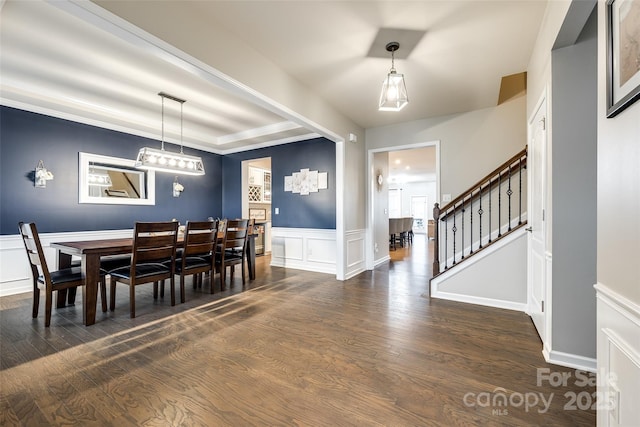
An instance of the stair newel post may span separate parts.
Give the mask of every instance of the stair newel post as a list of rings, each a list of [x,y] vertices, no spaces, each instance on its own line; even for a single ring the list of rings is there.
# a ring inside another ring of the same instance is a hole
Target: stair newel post
[[[434,277],[440,273],[439,250],[439,233],[440,211],[439,204],[435,202],[433,210],[434,230],[434,250],[433,273]],[[446,232],[446,226],[445,229]]]

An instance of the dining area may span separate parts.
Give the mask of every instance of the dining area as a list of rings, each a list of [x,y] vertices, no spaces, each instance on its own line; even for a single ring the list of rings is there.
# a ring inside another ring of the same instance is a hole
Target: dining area
[[[185,303],[187,281],[204,293],[203,287],[209,286],[208,293],[213,294],[215,289],[223,292],[234,281],[236,266],[239,266],[243,286],[256,278],[255,237],[253,219],[209,219],[204,221],[188,221],[182,226],[176,221],[136,221],[130,237],[102,238],[74,241],[51,241],[48,246],[56,251],[57,265],[49,266],[35,223],[20,222],[18,226],[31,267],[33,284],[33,319],[38,316],[41,287],[45,294],[45,327],[51,324],[53,294],[56,293],[56,309],[75,304],[77,288],[81,288],[82,312],[82,324],[89,326],[96,323],[97,304],[100,299],[102,313],[120,311],[120,304],[116,305],[116,292],[128,295],[129,315],[132,319],[136,317],[136,288],[140,285],[153,286],[153,301],[161,300],[164,304],[165,288],[168,284],[169,303],[172,307],[178,303]]]

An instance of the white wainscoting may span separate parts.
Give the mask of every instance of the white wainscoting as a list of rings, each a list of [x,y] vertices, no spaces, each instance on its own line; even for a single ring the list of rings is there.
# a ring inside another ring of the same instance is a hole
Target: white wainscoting
[[[353,277],[361,273],[366,270],[365,255],[365,238],[366,230],[362,229],[357,230],[347,231],[345,234],[346,256],[345,280]]]
[[[594,285],[597,292],[597,394],[599,406],[597,414],[597,425],[601,427],[607,426],[635,426],[640,425],[640,408],[638,397],[640,393],[640,306],[620,295],[602,283]]]
[[[32,276],[23,242],[19,234],[13,235],[0,236],[0,296],[4,296],[33,291]],[[50,271],[57,270],[57,251],[49,246],[52,242],[94,240],[92,239],[122,238],[131,237],[133,232],[130,228],[129,230],[113,230],[60,233],[40,233],[40,238]]]
[[[325,273],[336,274],[336,231],[324,229],[292,228],[272,227],[272,243],[271,262],[272,266],[298,269]]]

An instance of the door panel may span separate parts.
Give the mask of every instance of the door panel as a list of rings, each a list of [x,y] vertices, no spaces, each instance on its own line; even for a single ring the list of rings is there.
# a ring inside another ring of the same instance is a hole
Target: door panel
[[[528,299],[529,313],[543,343],[546,339],[546,322],[547,318],[544,305],[546,300],[546,267],[545,258],[546,246],[545,207],[547,192],[546,168],[547,152],[546,107],[546,98],[541,103],[530,125],[529,157],[529,179],[530,197],[528,217],[530,233],[528,243],[529,247],[528,254]]]

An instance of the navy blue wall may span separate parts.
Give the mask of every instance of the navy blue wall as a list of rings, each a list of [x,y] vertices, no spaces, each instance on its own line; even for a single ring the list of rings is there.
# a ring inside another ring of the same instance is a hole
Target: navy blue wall
[[[56,232],[131,228],[136,220],[145,221],[178,219],[183,223],[189,219],[202,219],[222,216],[222,158],[218,155],[184,148],[185,153],[202,155],[207,174],[202,177],[180,176],[179,180],[186,187],[180,198],[173,198],[171,190],[174,174],[156,173],[156,206],[78,204],[78,152],[84,152],[133,159],[141,146],[160,147],[159,141],[6,107],[0,107],[0,234],[17,234],[17,222],[22,221],[35,221],[40,232]],[[41,158],[47,168],[54,173],[54,180],[48,181],[45,189],[35,188],[30,176]]]
[[[272,189],[272,226],[279,227],[332,229],[336,228],[336,157],[335,144],[324,137],[310,140],[243,152],[224,156],[222,162],[222,169],[224,178],[223,203],[223,216],[231,218],[240,217],[242,213],[241,188],[241,161],[267,157],[271,157]],[[305,196],[284,191],[284,176],[289,176],[303,168],[328,173],[328,188]],[[279,208],[279,216],[273,211],[275,207]]]

